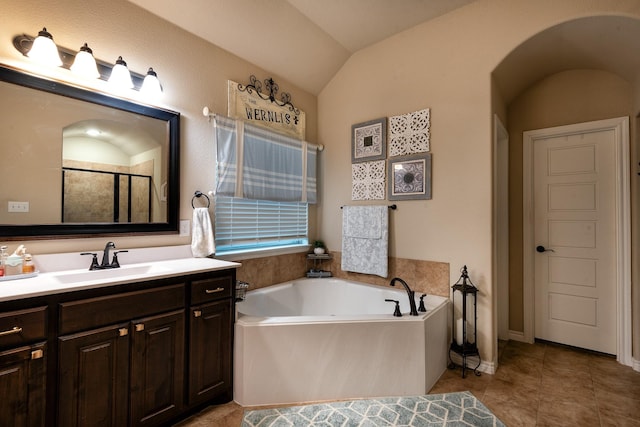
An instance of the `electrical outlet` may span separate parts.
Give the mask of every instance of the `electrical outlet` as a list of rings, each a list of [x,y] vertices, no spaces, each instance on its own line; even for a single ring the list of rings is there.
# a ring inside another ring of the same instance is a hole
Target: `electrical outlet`
[[[179,225],[179,236],[189,236],[190,234],[190,220],[186,219],[188,220],[180,220]]]
[[[8,212],[28,213],[29,211],[29,202],[13,201],[8,201]]]

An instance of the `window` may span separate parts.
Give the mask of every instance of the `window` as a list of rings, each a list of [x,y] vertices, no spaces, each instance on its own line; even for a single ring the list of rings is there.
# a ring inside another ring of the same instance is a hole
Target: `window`
[[[219,254],[271,247],[281,247],[308,244],[308,204],[304,202],[279,202],[220,196],[215,196],[215,231],[216,253]]]
[[[265,248],[275,248],[308,244],[308,203],[316,203],[316,163],[318,146],[229,118],[216,115],[214,119],[216,151],[215,241],[217,254],[221,254]]]

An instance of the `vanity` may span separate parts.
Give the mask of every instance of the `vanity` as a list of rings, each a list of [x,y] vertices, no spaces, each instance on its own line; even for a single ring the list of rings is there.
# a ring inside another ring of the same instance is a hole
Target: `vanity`
[[[168,426],[211,403],[232,400],[232,362],[236,269],[240,264],[205,258],[192,259],[189,247],[171,247],[162,253],[149,249],[131,251],[120,259],[121,268],[88,271],[90,259],[77,253],[50,256],[34,254],[39,274],[0,283],[0,424],[16,426]],[[0,179],[13,185],[0,188],[0,239],[4,242],[43,239],[99,237],[114,241],[120,236],[178,234],[180,195],[180,113],[114,96],[103,90],[86,88],[0,64],[0,105],[4,106],[0,121],[4,154],[0,160]]]
[[[42,273],[34,277],[0,283],[0,387],[3,397],[0,401],[0,420],[12,420],[14,426],[149,426],[170,425],[209,404],[232,400],[233,331],[236,269],[241,264],[206,258],[179,258],[125,265],[121,269],[91,271],[79,269]]]

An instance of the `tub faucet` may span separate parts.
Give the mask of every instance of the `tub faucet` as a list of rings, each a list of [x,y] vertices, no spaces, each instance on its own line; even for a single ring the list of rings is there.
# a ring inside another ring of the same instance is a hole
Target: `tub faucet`
[[[406,291],[408,295],[410,307],[410,315],[417,316],[418,314],[415,302],[415,292],[411,290],[407,283],[403,280],[397,277],[391,280],[390,285],[391,286],[395,286],[395,282],[399,282],[402,284]]]

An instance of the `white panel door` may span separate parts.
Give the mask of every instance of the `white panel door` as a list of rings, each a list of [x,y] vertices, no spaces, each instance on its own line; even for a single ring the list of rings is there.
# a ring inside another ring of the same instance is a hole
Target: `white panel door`
[[[616,355],[616,223],[615,134],[613,130],[601,130],[553,137],[537,140],[534,145],[533,179],[534,203],[534,240],[537,247],[534,261],[535,287],[535,337],[551,341]]]

